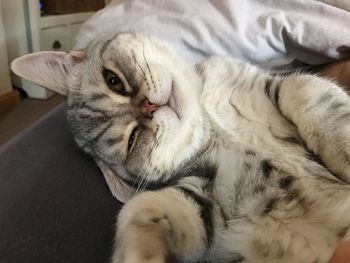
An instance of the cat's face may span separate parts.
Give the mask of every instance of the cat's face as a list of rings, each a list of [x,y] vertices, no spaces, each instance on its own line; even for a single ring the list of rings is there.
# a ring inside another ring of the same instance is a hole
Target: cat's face
[[[209,138],[200,104],[201,80],[193,68],[188,66],[166,45],[160,41],[140,34],[120,34],[113,38],[101,39],[92,42],[85,50],[69,52],[40,52],[23,56],[12,62],[12,70],[22,77],[67,96],[68,100],[68,118],[76,141],[80,147],[93,156],[102,170],[113,193],[120,200],[127,201],[131,183],[137,185],[149,182],[163,183],[172,176],[182,167],[203,150]]]
[[[72,53],[74,59],[65,57],[63,61],[70,60],[69,67],[65,61],[61,71],[66,74],[67,95],[69,108],[68,117],[75,138],[79,146],[94,157],[98,164],[105,169],[112,170],[114,174],[130,182],[163,181],[167,179],[206,144],[206,135],[200,102],[201,81],[194,69],[188,66],[166,46],[157,40],[138,34],[120,34],[113,38],[92,42],[82,54]],[[54,62],[47,62],[51,67],[55,67]],[[13,68],[20,68],[16,64]]]

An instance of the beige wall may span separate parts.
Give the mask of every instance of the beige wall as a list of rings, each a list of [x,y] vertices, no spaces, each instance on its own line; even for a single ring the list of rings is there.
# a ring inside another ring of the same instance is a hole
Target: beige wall
[[[20,55],[26,54],[28,52],[27,49],[26,34],[24,18],[23,4],[23,0],[0,0],[2,7],[1,13],[3,20],[3,24],[6,38],[7,52],[9,61],[11,61]]]
[[[2,3],[2,0],[0,2],[0,96],[12,91],[12,87],[11,85],[9,72],[8,59],[7,50],[5,40],[5,36],[2,17],[1,7]]]

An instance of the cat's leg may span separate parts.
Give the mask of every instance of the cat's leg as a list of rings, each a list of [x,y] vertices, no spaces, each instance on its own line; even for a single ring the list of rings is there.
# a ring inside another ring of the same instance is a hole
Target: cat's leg
[[[171,188],[161,190],[141,193],[129,201],[122,210],[118,218],[115,248],[115,252],[112,259],[112,263],[131,262],[129,263],[148,262],[195,262],[205,251],[209,238],[206,231],[208,222],[201,217],[205,209],[202,204],[179,189]],[[201,197],[195,194],[199,199]]]
[[[275,79],[267,83],[265,90],[265,94],[269,97],[280,113],[296,126],[301,137],[304,141],[307,147],[320,157],[328,169],[345,181],[350,183],[350,99],[346,93],[333,82],[310,75],[293,75],[281,80]]]

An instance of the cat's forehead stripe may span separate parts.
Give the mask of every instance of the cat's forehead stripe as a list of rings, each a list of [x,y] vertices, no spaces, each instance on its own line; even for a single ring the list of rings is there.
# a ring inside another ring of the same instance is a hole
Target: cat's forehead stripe
[[[100,58],[102,59],[105,52],[109,47],[109,46],[117,37],[118,39],[118,35],[119,36],[123,33],[119,33],[115,35],[111,38],[107,40],[106,41],[102,46],[99,53],[100,53]]]
[[[104,99],[108,98],[108,95],[101,93],[93,93],[90,97],[89,99],[92,101],[95,101]]]

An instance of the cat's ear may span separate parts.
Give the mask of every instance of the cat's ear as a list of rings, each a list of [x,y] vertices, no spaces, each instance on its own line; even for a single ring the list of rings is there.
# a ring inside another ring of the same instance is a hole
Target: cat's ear
[[[132,187],[127,184],[122,180],[121,180],[119,176],[114,173],[116,172],[114,172],[104,165],[100,164],[98,164],[103,174],[111,192],[114,197],[119,201],[123,203],[125,203],[129,200],[134,196],[136,190]]]
[[[67,95],[67,75],[75,64],[83,61],[85,57],[85,53],[82,49],[77,51],[72,51],[68,53],[64,52],[48,51],[44,51],[28,54],[15,59],[11,64],[11,70],[19,76],[30,81],[59,93],[63,95]]]

